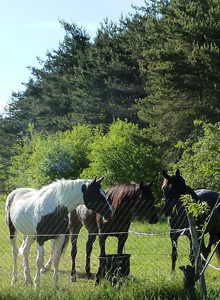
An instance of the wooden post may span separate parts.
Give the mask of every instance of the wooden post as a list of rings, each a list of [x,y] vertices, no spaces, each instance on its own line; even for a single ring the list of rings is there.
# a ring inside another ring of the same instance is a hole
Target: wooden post
[[[200,253],[200,249],[199,244],[197,231],[196,227],[196,223],[194,218],[191,213],[188,213],[188,217],[191,233],[193,249],[194,256],[195,262],[195,281],[199,280],[200,278],[200,287],[202,298],[206,300],[207,298],[207,292],[205,278],[204,273],[202,273],[203,266],[202,263]]]
[[[187,299],[192,300],[197,300],[195,286],[196,279],[195,274],[195,268],[189,265],[185,266],[179,266],[180,270],[182,270],[184,275],[184,287],[187,297]]]

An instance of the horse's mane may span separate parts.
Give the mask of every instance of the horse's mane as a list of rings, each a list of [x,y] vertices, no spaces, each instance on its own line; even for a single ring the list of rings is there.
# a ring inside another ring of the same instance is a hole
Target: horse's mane
[[[117,184],[119,185],[114,185],[106,189],[106,195],[108,199],[109,203],[110,203],[114,211],[125,201],[129,201],[129,200],[133,199],[133,198],[139,187],[139,185],[135,184]]]
[[[53,194],[57,196],[57,199],[59,199],[64,195],[70,191],[76,186],[83,183],[90,181],[88,180],[81,179],[71,180],[61,179],[41,188],[38,192],[40,196],[42,195],[46,195]]]

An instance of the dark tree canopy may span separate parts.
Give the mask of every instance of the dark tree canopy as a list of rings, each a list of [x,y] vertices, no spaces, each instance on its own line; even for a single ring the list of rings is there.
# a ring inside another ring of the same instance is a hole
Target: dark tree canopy
[[[105,127],[111,124],[117,118],[134,123],[146,128],[147,138],[163,148],[163,158],[169,162],[179,158],[175,145],[180,140],[184,141],[193,136],[193,122],[197,119],[214,124],[219,121],[220,109],[220,16],[219,1],[215,0],[210,1],[166,0],[158,1],[154,0],[147,3],[142,7],[135,9],[134,14],[120,19],[117,24],[105,19],[97,31],[95,38],[91,40],[86,31],[76,25],[61,21],[61,25],[66,33],[64,39],[59,45],[58,49],[48,52],[45,60],[39,60],[40,64],[39,68],[30,67],[31,76],[29,82],[26,83],[24,92],[13,93],[11,103],[5,111],[5,116],[0,119],[0,128],[2,140],[0,147],[0,164],[7,167],[10,163],[11,149],[14,141],[21,137],[20,132],[27,133],[28,124],[34,124],[35,130],[53,133],[69,129],[78,124],[88,124]]]

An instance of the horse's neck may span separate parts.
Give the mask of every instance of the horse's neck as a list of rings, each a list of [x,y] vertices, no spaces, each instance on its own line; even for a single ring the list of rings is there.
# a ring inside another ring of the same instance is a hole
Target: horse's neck
[[[187,186],[187,188],[186,193],[190,195],[191,195],[191,196],[195,201],[196,199],[196,202],[200,201],[200,198],[191,187]]]
[[[80,181],[75,183],[74,184],[74,185],[70,183],[62,189],[59,191],[59,195],[58,200],[60,205],[64,205],[67,206],[69,213],[79,205],[82,204],[84,204],[83,194],[81,190],[81,188],[84,182]]]

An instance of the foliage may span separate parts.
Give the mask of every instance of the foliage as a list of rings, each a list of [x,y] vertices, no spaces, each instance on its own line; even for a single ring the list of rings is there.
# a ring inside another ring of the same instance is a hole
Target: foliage
[[[84,125],[78,125],[71,130],[63,132],[57,132],[54,136],[47,133],[39,133],[34,130],[32,125],[29,130],[30,137],[25,136],[22,143],[18,142],[14,147],[14,155],[12,158],[12,166],[10,167],[8,184],[10,188],[25,187],[25,186],[38,188],[55,180],[61,178],[74,179],[78,178],[83,169],[88,166],[87,151],[88,153],[88,145],[93,139],[93,131],[91,127]]]
[[[135,125],[126,121],[118,120],[109,126],[108,132],[104,135],[103,132],[97,132],[95,140],[90,146],[91,151],[89,154],[89,161],[90,159],[89,167],[83,171],[82,176],[91,177],[96,175],[101,176],[105,176],[105,185],[109,185],[119,183],[126,183],[132,181],[139,182],[142,180],[149,182],[157,176],[160,170],[160,149],[149,142],[144,135],[144,131],[138,128],[138,125]]]
[[[219,62],[220,46],[220,42],[219,38],[220,34],[220,16],[219,1],[199,1],[195,0],[191,1],[182,0],[168,1],[152,1],[152,5],[147,9],[144,10],[144,15],[145,35],[142,31],[139,36],[139,48],[143,49],[140,64],[143,75],[146,79],[146,89],[148,94],[146,98],[139,102],[140,111],[138,116],[149,123],[149,130],[153,139],[163,146],[162,148],[167,158],[171,161],[179,158],[174,156],[174,146],[179,139],[184,140],[191,135],[193,127],[193,121],[198,118],[202,120],[214,123],[219,120],[219,90],[220,66]]]
[[[61,25],[65,31],[64,41],[60,44],[58,49],[51,52],[47,52],[45,61],[39,59],[40,68],[35,67],[31,68],[32,77],[26,85],[26,89],[24,93],[14,94],[14,101],[10,104],[8,109],[11,119],[16,119],[20,120],[24,114],[35,127],[38,130],[44,130],[53,131],[70,129],[73,126],[80,123],[105,124],[109,124],[116,117],[135,119],[136,114],[132,107],[135,103],[135,99],[140,98],[144,94],[144,86],[140,78],[139,66],[137,60],[133,58],[131,50],[127,50],[127,46],[130,42],[124,32],[127,29],[120,28],[120,26],[106,20],[98,31],[93,43],[90,42],[90,38],[86,32],[75,24],[71,24],[61,21]]]
[[[195,202],[195,201],[191,196],[191,195],[186,194],[188,195],[182,195],[180,199],[183,201],[184,205],[187,209],[188,213],[191,213],[193,217],[198,218],[196,217],[200,216],[204,214],[207,214],[210,210],[210,208],[206,201],[199,202]]]
[[[199,126],[201,136],[195,141],[189,139],[184,142],[179,142],[177,146],[183,153],[181,158],[178,162],[177,165],[181,170],[185,177],[186,181],[191,183],[191,186],[197,189],[205,188],[215,190],[217,191],[220,190],[220,175],[219,171],[220,157],[220,124],[219,122],[213,125],[209,123],[199,122],[195,122],[196,130]],[[201,126],[204,132],[201,135]]]
[[[58,49],[48,52],[44,61],[39,59],[40,68],[30,67],[31,76],[23,92],[12,93],[11,101],[4,112],[4,117],[0,117],[0,131],[1,137],[0,152],[1,184],[3,188],[9,175],[10,159],[12,154],[13,143],[19,139],[22,145],[28,133],[28,123],[34,124],[35,131],[54,134],[58,131],[66,131],[79,124],[91,124],[98,127],[106,128],[116,119],[127,120],[146,129],[146,133],[151,144],[156,144],[160,147],[164,167],[178,161],[182,153],[175,146],[178,141],[188,141],[193,138],[193,123],[196,118],[211,124],[219,122],[220,70],[219,58],[220,50],[220,9],[218,0],[208,1],[187,0],[163,1],[151,0],[140,8],[136,7],[134,14],[120,19],[118,23],[114,23],[108,20],[104,20],[92,42],[86,31],[74,24],[61,21],[61,25],[65,32],[64,40],[60,42]],[[60,158],[51,156],[51,163],[59,168],[67,169],[66,162],[69,158],[57,146]],[[213,173],[214,181],[210,179],[209,187],[217,187],[217,161],[213,158]],[[200,181],[204,183],[206,175],[210,178],[211,169],[205,168]],[[30,172],[24,168],[22,174]],[[61,159],[62,165],[57,164]],[[199,181],[194,186],[200,185]],[[45,173],[48,178],[51,176]]]
[[[11,160],[11,166],[9,170],[8,188],[25,187],[25,186],[38,188],[55,180],[61,178],[74,179],[80,177],[92,178],[96,176],[106,176],[105,183],[107,185],[133,181],[140,182],[141,180],[150,181],[157,177],[160,170],[160,152],[159,148],[152,145],[147,141],[142,130],[136,125],[118,120],[108,128],[110,129],[105,135],[102,129],[93,129],[89,126],[83,125],[76,126],[71,130],[54,134],[44,133],[39,133],[35,131],[32,125],[29,128],[29,136],[24,136],[21,144],[20,140],[13,148],[14,155]]]

